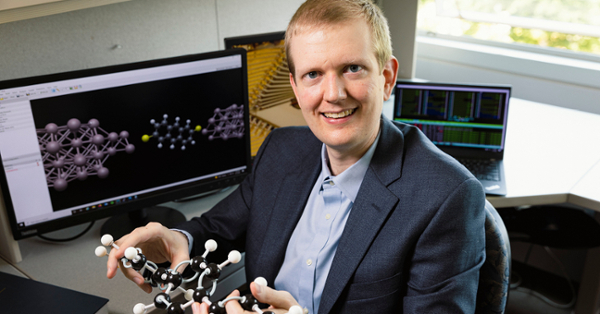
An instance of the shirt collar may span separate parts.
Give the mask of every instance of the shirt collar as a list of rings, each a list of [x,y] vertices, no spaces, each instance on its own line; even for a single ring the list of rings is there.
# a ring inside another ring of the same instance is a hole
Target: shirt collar
[[[360,187],[376,148],[380,137],[381,132],[379,132],[376,139],[364,155],[354,164],[337,176],[332,176],[328,164],[328,158],[326,146],[324,143],[322,146],[321,154],[322,168],[320,179],[321,183],[323,183],[327,180],[332,180],[336,186],[340,189],[345,196],[353,202],[355,202],[356,196]]]

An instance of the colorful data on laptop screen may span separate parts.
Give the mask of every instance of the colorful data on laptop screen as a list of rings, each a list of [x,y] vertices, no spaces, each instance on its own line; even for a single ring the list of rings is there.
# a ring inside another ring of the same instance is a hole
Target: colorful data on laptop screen
[[[476,85],[405,81],[398,81],[395,90],[394,120],[417,126],[435,144],[439,146],[450,146],[474,148],[488,151],[503,152],[504,146],[508,109],[511,87],[507,85]]]

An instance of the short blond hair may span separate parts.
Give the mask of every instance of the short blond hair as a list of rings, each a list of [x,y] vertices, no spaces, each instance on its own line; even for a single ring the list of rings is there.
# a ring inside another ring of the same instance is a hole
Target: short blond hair
[[[294,75],[295,70],[293,60],[290,54],[290,49],[293,37],[299,33],[317,27],[342,23],[354,19],[362,19],[370,26],[374,52],[377,59],[380,71],[383,71],[386,63],[392,56],[392,48],[389,27],[387,21],[379,7],[369,0],[308,0],[301,5],[292,18],[288,26],[285,37],[285,48],[289,71]]]

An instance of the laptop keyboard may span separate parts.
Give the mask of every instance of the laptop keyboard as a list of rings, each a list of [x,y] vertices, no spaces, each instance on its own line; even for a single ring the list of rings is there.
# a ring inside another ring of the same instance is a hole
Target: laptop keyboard
[[[500,181],[499,169],[497,163],[494,161],[478,159],[458,159],[458,161],[466,167],[477,179],[481,180],[496,181]]]

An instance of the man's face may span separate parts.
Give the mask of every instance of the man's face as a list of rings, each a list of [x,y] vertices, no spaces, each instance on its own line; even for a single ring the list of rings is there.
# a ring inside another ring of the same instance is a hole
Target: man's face
[[[339,157],[355,157],[360,158],[374,141],[378,133],[383,101],[388,99],[395,82],[397,66],[397,61],[393,58],[386,65],[382,74],[375,55],[368,25],[363,20],[352,20],[341,24],[327,25],[302,32],[291,39],[290,55],[295,65],[295,80],[290,73],[290,80],[306,122],[314,134],[327,145],[329,154],[337,151]]]

